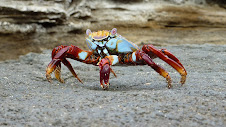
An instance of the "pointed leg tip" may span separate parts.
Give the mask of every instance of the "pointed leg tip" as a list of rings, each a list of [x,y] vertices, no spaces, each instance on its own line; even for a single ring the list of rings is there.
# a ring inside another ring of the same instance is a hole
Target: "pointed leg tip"
[[[55,76],[57,80],[61,83],[65,83],[65,82],[61,77]]]
[[[53,83],[52,80],[48,79],[46,80],[50,83]]]
[[[83,84],[84,84],[82,80],[76,75],[77,76],[75,76],[78,81]]]
[[[172,88],[172,81],[170,77],[168,77],[167,80],[168,85],[167,86],[169,89]]]
[[[180,82],[183,87],[183,84],[185,84],[186,80],[186,75],[182,75],[181,80]]]
[[[46,76],[47,81],[50,83],[52,83],[52,81],[51,76]]]
[[[48,82],[52,83],[52,79],[50,74],[46,68],[46,78]]]
[[[84,85],[84,82],[83,81],[79,81],[80,83]]]
[[[105,83],[105,88],[102,90],[108,90],[109,88],[109,83],[107,83],[106,85]]]
[[[107,87],[102,90],[109,90],[109,88]]]
[[[55,76],[57,80],[61,83],[65,83],[64,79],[60,78],[62,77]]]
[[[172,84],[171,83],[169,84],[168,82],[167,88],[170,89],[172,88]]]
[[[102,83],[101,85],[102,89],[105,90],[106,89],[104,85]]]
[[[64,83],[66,82],[62,79],[58,82]]]

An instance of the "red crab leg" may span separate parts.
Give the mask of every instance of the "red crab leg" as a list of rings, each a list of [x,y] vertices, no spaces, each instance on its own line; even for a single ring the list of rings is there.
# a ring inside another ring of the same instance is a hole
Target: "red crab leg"
[[[80,80],[75,72],[72,67],[70,63],[66,58],[72,58],[72,59],[80,61],[88,64],[92,64],[96,65],[99,60],[99,57],[95,56],[92,51],[86,51],[82,50],[79,48],[75,46],[59,46],[54,49],[53,48],[52,55],[52,60],[49,64],[46,70],[46,77],[49,82],[51,82],[51,74],[54,70],[55,71],[55,75],[57,79],[61,82],[63,82],[63,81],[60,77],[60,73],[61,67],[60,62],[62,62],[71,72],[75,78],[77,78],[82,84],[82,81]]]
[[[182,67],[183,67],[185,71],[186,71],[182,64],[181,63],[178,59],[179,58],[177,58],[170,52],[166,49],[161,49],[162,54],[163,53],[176,62]]]
[[[166,78],[168,84],[167,87],[170,88],[172,87],[171,82],[171,77],[170,77],[168,72],[163,69],[165,68],[163,68],[159,65],[158,65],[155,63],[154,62],[149,56],[149,55],[142,51],[138,50],[135,52],[136,56],[136,61],[133,61],[141,64],[144,64],[140,61],[145,61],[145,63],[149,65],[151,67],[162,76],[165,78]]]
[[[147,52],[147,54],[151,52],[155,54],[158,57],[167,63],[180,73],[181,77],[181,81],[180,81],[183,86],[184,82],[185,84],[186,78],[187,73],[184,67],[180,65],[181,63],[177,61],[179,61],[175,56],[168,52],[166,52],[167,57],[166,55],[165,57],[165,54],[160,51],[157,49],[152,45],[144,45],[142,49],[146,54]]]
[[[68,68],[75,78],[78,78],[76,79],[80,81],[78,82],[81,82],[83,84],[82,80],[78,77],[73,68],[68,60],[64,59],[62,61],[64,65]]]

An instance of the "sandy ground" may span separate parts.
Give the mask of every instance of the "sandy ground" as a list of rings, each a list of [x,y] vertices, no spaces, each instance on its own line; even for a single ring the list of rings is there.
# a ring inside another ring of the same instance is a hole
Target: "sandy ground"
[[[226,45],[214,45],[206,44],[202,45],[187,45],[167,46],[165,47],[179,58],[187,70],[188,73],[186,85],[182,86],[178,83],[180,79],[180,75],[168,65],[159,59],[155,59],[155,61],[169,71],[173,81],[173,89],[166,88],[166,80],[148,66],[133,66],[127,67],[118,66],[112,67],[118,75],[116,79],[112,74],[110,81],[111,85],[108,91],[103,91],[99,84],[99,68],[91,65],[87,65],[76,61],[71,61],[79,77],[85,82],[84,85],[78,82],[69,72],[66,67],[62,66],[62,75],[66,82],[62,84],[53,79],[53,85],[46,81],[45,76],[45,69],[50,60],[50,50],[45,50],[42,54],[30,53],[21,57],[17,60],[9,60],[0,63],[0,126],[99,126],[193,126],[213,126],[215,127],[226,126],[226,82],[225,78],[226,74]]]

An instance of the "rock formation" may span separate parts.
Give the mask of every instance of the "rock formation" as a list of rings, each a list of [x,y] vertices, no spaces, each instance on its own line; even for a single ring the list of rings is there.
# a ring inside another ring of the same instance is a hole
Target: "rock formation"
[[[72,44],[80,46],[87,49],[84,42],[85,33],[84,31],[88,28],[95,30],[102,29],[110,29],[113,27],[117,27],[122,34],[132,41],[138,44],[145,43],[149,40],[154,40],[156,44],[171,44],[171,41],[166,41],[171,37],[178,34],[177,30],[172,36],[172,30],[167,30],[170,28],[176,29],[195,28],[226,28],[226,3],[222,0],[195,0],[191,1],[185,0],[16,0],[1,0],[0,5],[0,60],[15,58],[19,55],[32,51],[38,52],[46,48],[52,48],[55,46],[63,44],[68,45]],[[185,43],[205,43],[210,41],[208,40],[193,40],[196,42],[184,39]],[[220,40],[218,36],[214,41],[219,40],[215,43],[225,43],[225,40]],[[181,34],[187,34],[187,30],[186,32]],[[11,55],[4,55],[9,54],[9,50]],[[221,34],[222,29],[220,31]]]

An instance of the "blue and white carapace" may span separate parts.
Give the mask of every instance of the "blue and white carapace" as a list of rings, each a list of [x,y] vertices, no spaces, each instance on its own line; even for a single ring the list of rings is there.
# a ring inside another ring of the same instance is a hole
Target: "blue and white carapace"
[[[86,38],[86,42],[90,50],[91,50],[95,53],[97,53],[103,58],[106,56],[112,55],[116,55],[122,53],[128,53],[133,52],[140,49],[139,48],[139,47],[133,43],[128,41],[128,40],[121,36],[122,35],[117,34],[117,30],[118,29],[114,28],[110,31],[104,30],[103,31],[93,32],[89,29],[86,30],[86,34],[89,36]]]

